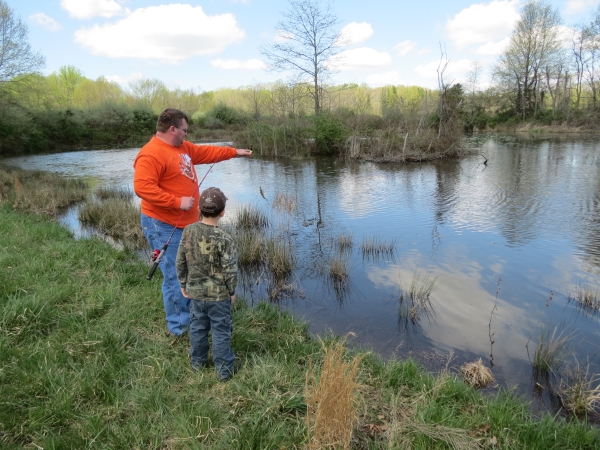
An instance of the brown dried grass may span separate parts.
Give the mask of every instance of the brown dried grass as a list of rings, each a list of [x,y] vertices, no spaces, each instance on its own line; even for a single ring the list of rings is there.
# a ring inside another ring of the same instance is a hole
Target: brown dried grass
[[[358,384],[356,378],[362,357],[356,356],[350,360],[344,360],[344,347],[343,342],[335,342],[328,346],[323,344],[325,353],[320,375],[311,363],[306,375],[305,392],[305,398],[307,406],[307,413],[306,417],[308,434],[308,450],[341,448],[346,449],[350,448],[353,429],[357,419],[356,413]]]
[[[484,387],[495,381],[495,379],[489,368],[485,366],[480,358],[476,361],[464,364],[460,369],[462,375],[465,382],[470,385],[479,388]]]

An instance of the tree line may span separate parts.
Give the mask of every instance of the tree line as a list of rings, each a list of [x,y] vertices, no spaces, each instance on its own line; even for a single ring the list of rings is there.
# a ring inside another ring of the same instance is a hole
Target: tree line
[[[44,66],[44,58],[31,49],[27,40],[27,28],[4,1],[0,0],[0,27],[3,37],[0,50],[0,155],[94,148],[139,146],[153,134],[157,115],[165,106],[183,109],[191,117],[190,138],[196,140],[217,136],[235,140],[236,144],[251,146],[264,155],[304,155],[317,153],[378,160],[442,157],[460,153],[457,143],[462,133],[532,120],[549,125],[562,124],[593,127],[599,119],[597,61],[600,45],[600,5],[586,23],[573,28],[572,36],[561,35],[562,20],[558,11],[543,1],[534,0],[524,5],[509,44],[494,66],[492,82],[488,88],[481,88],[483,67],[476,62],[461,84],[445,83],[444,72],[451,62],[443,53],[438,70],[438,89],[428,89],[416,86],[388,86],[376,88],[355,84],[333,84],[328,77],[339,49],[338,22],[330,3],[321,4],[319,0],[289,0],[289,8],[275,28],[289,39],[260,50],[273,69],[293,71],[296,76],[292,80],[199,92],[192,89],[170,89],[158,79],[136,79],[125,88],[103,77],[93,80],[86,77],[74,66],[63,66],[58,71],[45,76],[37,72]],[[564,40],[571,40],[570,48],[565,47]]]

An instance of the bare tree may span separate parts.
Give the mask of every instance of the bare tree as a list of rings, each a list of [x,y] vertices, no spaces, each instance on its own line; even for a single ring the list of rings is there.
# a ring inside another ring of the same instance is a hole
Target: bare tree
[[[45,58],[40,54],[33,52],[28,42],[28,30],[26,25],[19,18],[15,16],[14,12],[5,1],[0,0],[0,86],[12,80],[21,75],[33,73],[37,71],[45,65]]]
[[[333,59],[339,52],[339,34],[337,30],[338,20],[332,11],[332,3],[327,3],[323,6],[316,0],[289,0],[289,9],[283,13],[283,19],[276,24],[277,37],[284,42],[277,42],[271,46],[261,48],[261,53],[268,59],[273,70],[291,70],[301,79],[311,83],[310,93],[313,98],[315,114],[319,114],[322,106],[322,93],[324,77],[333,67]]]

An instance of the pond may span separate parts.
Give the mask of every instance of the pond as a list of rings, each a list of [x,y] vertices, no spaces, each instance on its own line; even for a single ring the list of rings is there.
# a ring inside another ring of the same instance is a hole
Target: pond
[[[230,220],[243,205],[253,204],[275,220],[274,199],[281,194],[294,201],[296,207],[285,227],[297,262],[287,290],[276,299],[281,306],[309,322],[311,333],[347,335],[351,343],[369,348],[385,357],[414,355],[432,369],[457,366],[482,357],[500,383],[533,400],[533,409],[552,410],[552,398],[535,388],[531,362],[543,328],[568,336],[572,355],[568,363],[589,364],[592,374],[600,371],[599,315],[580,307],[574,297],[585,290],[598,294],[600,283],[600,141],[596,137],[524,138],[509,136],[478,136],[466,142],[476,153],[463,159],[404,165],[361,163],[324,159],[298,160],[236,159],[216,164],[202,186],[219,186],[229,198],[226,219]],[[90,178],[96,183],[132,187],[132,163],[139,149],[77,152],[10,158],[4,162],[30,169],[40,169]],[[430,308],[414,320],[407,306],[414,280],[434,282]],[[332,283],[325,268],[335,257],[340,235],[351,241],[346,258],[349,274],[347,283]],[[249,273],[237,292],[253,303],[265,298],[268,290],[260,273]],[[366,253],[364,247],[369,241],[387,245],[392,251]],[[85,234],[75,221],[73,211],[62,220],[78,235]],[[197,166],[200,179],[210,166]]]

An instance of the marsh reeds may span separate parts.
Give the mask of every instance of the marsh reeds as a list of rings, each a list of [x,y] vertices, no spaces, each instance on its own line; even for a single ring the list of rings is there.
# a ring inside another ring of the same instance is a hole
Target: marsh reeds
[[[360,248],[363,256],[364,257],[393,256],[396,246],[396,239],[393,239],[386,241],[382,238],[378,236],[364,236],[362,240]]]
[[[130,201],[134,199],[134,193],[129,189],[125,187],[111,186],[101,186],[94,191],[94,194],[97,199],[101,200],[116,199],[126,201]]]
[[[343,233],[339,234],[335,240],[335,244],[337,248],[337,250],[342,251],[348,251],[352,249],[353,243],[353,234],[350,232],[346,232],[348,233]]]
[[[275,236],[271,236],[266,239],[266,258],[269,269],[275,280],[285,280],[291,273],[295,265],[295,259],[291,247],[291,243],[284,239]]]
[[[540,338],[535,350],[533,364],[534,369],[544,373],[554,372],[561,368],[567,355],[567,346],[573,335],[567,335],[563,336],[562,332],[559,333],[556,327],[554,329],[542,328]]]
[[[348,254],[343,252],[336,252],[333,258],[329,261],[329,265],[328,274],[331,279],[336,282],[340,283],[344,283],[349,280],[350,266],[350,258]]]
[[[267,214],[255,205],[245,205],[235,211],[234,216],[234,221],[238,229],[245,229],[264,228],[269,225],[269,220]]]
[[[578,416],[592,415],[596,416],[600,415],[600,376],[590,373],[589,365],[584,368],[578,364],[573,368],[568,368],[564,376],[561,380],[558,390],[558,394],[561,400],[563,407],[568,411]]]
[[[118,239],[126,246],[130,245],[134,248],[141,249],[148,245],[143,233],[140,224],[140,207],[128,199],[110,197],[102,201],[94,200],[86,202],[80,209],[78,214],[78,218],[84,225],[92,227],[102,234]]]
[[[579,285],[576,288],[574,297],[569,296],[570,298],[574,298],[580,306],[584,309],[594,311],[600,311],[600,287],[595,290],[588,285],[583,286]]]
[[[435,316],[435,310],[432,301],[432,293],[438,288],[437,279],[429,274],[422,275],[416,271],[413,276],[409,290],[407,292],[401,288],[401,292],[399,298],[400,307],[399,314],[402,318],[409,318],[413,323],[417,322],[422,313],[429,317]]]
[[[480,358],[474,362],[466,363],[460,367],[460,372],[463,376],[463,380],[468,384],[474,387],[479,388],[484,387],[495,381],[494,377],[489,368],[485,366]]]
[[[238,248],[238,264],[242,267],[253,267],[258,266],[263,263],[265,259],[266,245],[264,233],[258,230],[252,230],[242,229],[236,233],[235,238]]]
[[[329,345],[323,344],[325,354],[320,373],[311,363],[306,375],[305,390],[305,399],[307,407],[306,416],[306,425],[308,433],[308,449],[313,450],[329,448],[334,449],[346,449],[350,448],[353,429],[357,419],[356,409],[358,401],[357,397],[359,385],[357,381],[357,377],[362,357],[356,356],[349,360],[344,358],[345,349],[343,343],[334,342]]]
[[[71,205],[85,199],[89,192],[88,184],[85,180],[69,178],[54,173],[38,171],[29,171],[0,165],[0,201],[9,201],[13,208],[22,211],[49,216],[55,216]]]

